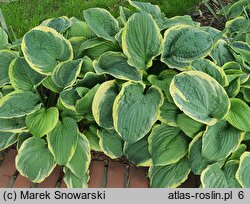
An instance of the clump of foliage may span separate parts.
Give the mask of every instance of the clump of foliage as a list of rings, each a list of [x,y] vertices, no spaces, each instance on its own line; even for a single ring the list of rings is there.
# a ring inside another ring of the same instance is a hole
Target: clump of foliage
[[[244,11],[230,19],[226,24],[225,30],[221,31],[211,27],[202,27],[188,16],[178,16],[167,19],[158,6],[147,3],[128,1],[137,11],[132,11],[124,7],[120,7],[120,16],[116,19],[106,10],[99,8],[92,8],[84,11],[84,22],[74,18],[63,17],[50,19],[26,33],[21,42],[9,44],[8,37],[4,31],[0,29],[0,149],[4,149],[15,143],[18,150],[16,165],[19,172],[34,182],[42,182],[58,164],[64,167],[64,180],[68,187],[87,187],[89,176],[88,168],[91,160],[90,150],[101,151],[113,159],[125,155],[129,161],[136,165],[149,167],[150,187],[177,187],[187,179],[190,173],[200,175],[202,187],[250,187],[250,154],[249,150],[250,130],[250,81],[249,77],[250,63],[250,24]]]

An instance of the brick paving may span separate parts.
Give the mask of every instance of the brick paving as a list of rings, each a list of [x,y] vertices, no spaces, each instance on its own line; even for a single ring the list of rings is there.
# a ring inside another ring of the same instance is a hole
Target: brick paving
[[[130,164],[124,164],[119,162],[113,161],[103,161],[93,160],[90,165],[90,179],[88,184],[89,188],[149,188],[149,181],[147,177],[147,169],[142,167],[136,167]],[[1,153],[0,162],[0,188],[5,188],[9,187],[18,188],[27,188],[31,187],[40,188],[66,188],[66,185],[63,180],[63,173],[61,167],[57,166],[49,177],[45,179],[42,183],[38,184],[33,183],[26,178],[19,174],[15,167],[15,158],[17,154],[17,150],[11,149],[6,153]],[[189,180],[184,183],[181,187],[187,188],[194,187],[198,187],[199,183],[195,182],[198,181],[194,175],[190,175]]]

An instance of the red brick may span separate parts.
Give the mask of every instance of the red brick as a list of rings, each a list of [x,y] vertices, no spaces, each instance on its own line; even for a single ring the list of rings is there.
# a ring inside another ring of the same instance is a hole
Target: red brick
[[[149,186],[149,181],[147,177],[147,172],[146,168],[139,167],[135,167],[131,165],[130,164],[129,174],[130,186],[129,184],[130,188],[148,188]]]
[[[37,188],[55,188],[56,186],[57,181],[59,180],[61,169],[61,167],[57,166],[53,171],[50,176],[46,178],[43,182],[38,184]]]
[[[117,162],[109,162],[108,167],[107,185],[106,187],[109,188],[124,188],[125,186],[124,182],[125,178],[125,172],[126,166],[124,164]]]
[[[0,167],[0,175],[10,176],[14,175],[16,171],[15,162],[15,158],[17,154],[17,151],[13,149],[10,149],[6,156],[5,157],[3,162],[1,166]]]
[[[32,182],[30,180],[23,176],[19,174],[16,179],[13,185],[13,188],[29,188],[32,184]]]
[[[90,179],[88,185],[89,188],[100,188],[102,187],[102,183],[104,175],[104,169],[105,163],[102,161],[92,161],[90,165]]]
[[[7,188],[8,186],[9,181],[11,178],[11,176],[6,176],[0,175],[0,188]]]

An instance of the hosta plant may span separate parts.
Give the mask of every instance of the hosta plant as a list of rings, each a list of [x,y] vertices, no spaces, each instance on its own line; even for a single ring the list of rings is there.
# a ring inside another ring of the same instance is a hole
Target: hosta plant
[[[107,10],[100,8],[91,8],[83,12],[83,20],[64,16],[46,20],[25,34],[21,41],[10,43],[4,30],[0,29],[0,147],[1,151],[14,144],[18,150],[16,165],[18,171],[35,183],[41,182],[48,177],[57,164],[64,167],[64,180],[68,187],[87,187],[89,176],[90,150],[100,151],[113,159],[124,156],[134,165],[149,167],[148,175],[151,187],[178,187],[192,174],[200,175],[201,187],[250,187],[250,154],[249,150],[250,130],[250,81],[249,77],[250,67],[250,40],[249,21],[244,14],[231,19],[226,23],[225,30],[221,31],[211,27],[203,27],[188,16],[165,17],[158,6],[142,2],[130,1],[130,8],[120,7],[120,16],[116,19]]]

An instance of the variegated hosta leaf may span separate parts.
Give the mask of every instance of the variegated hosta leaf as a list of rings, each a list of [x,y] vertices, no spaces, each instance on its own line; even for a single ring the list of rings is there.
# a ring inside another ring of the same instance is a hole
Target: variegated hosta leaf
[[[154,166],[150,167],[149,171],[150,185],[153,188],[175,188],[179,186],[188,178],[188,174],[190,173],[190,169],[188,161],[189,160],[185,157],[177,162],[169,165],[163,166]]]
[[[238,41],[231,43],[230,46],[231,49],[233,54],[238,62],[239,62],[245,67],[249,70],[250,68],[250,58],[249,60],[250,56],[250,45],[244,42]]]
[[[214,164],[209,166],[202,172],[201,177],[202,187],[205,188],[239,188],[241,187],[235,177],[236,172],[239,165],[237,161],[229,161],[229,162],[225,164],[225,166],[221,169],[219,164],[217,163]]]
[[[128,20],[133,14],[133,13],[130,9],[126,7],[120,6],[119,8],[119,12],[120,16],[116,19],[119,21],[118,19],[120,19],[119,25],[121,26],[119,27],[124,27],[124,26]]]
[[[91,30],[87,23],[78,19],[74,17],[70,17],[71,25],[69,29],[67,31],[67,36],[68,38],[77,37],[83,37],[88,39],[96,37],[95,33]]]
[[[0,27],[0,50],[7,48],[8,44],[8,36],[6,32]]]
[[[37,137],[42,137],[47,134],[52,130],[53,130],[56,125],[57,125],[59,118],[59,112],[57,108],[56,107],[52,107],[48,109],[42,108],[39,110],[31,114],[26,116],[26,124],[31,134]]]
[[[69,18],[65,16],[60,17],[56,18],[51,18],[46,20],[41,23],[41,26],[44,26],[49,27],[54,29],[58,32],[60,33],[64,33],[69,27],[70,29],[71,23],[71,22]]]
[[[148,139],[149,147],[149,151],[152,157],[153,165],[156,166],[163,166],[175,163],[185,156],[187,154],[188,148],[188,141],[185,135],[180,129],[176,127],[172,127],[164,124],[160,125],[158,125],[154,126]]]
[[[90,146],[89,142],[85,136],[84,134],[79,133],[79,137],[76,149],[74,154],[72,158],[66,166],[70,169],[72,173],[73,173],[79,178],[80,178],[85,174],[87,173],[90,163],[91,159],[90,150]]]
[[[79,100],[81,98],[78,93],[76,89],[74,88],[70,88],[72,89],[68,89],[61,92],[60,93],[58,101],[58,104],[61,104],[66,108],[70,110],[76,111],[76,108],[75,108],[77,100]],[[89,90],[88,88],[83,87],[83,88],[85,92],[85,95]]]
[[[236,173],[236,177],[238,181],[244,189],[245,188],[250,188],[250,157],[250,152],[246,152],[242,154],[240,158],[240,162],[239,167]]]
[[[24,116],[28,114],[32,113],[39,109],[41,106],[40,98],[37,94],[27,91],[22,91],[18,90],[10,93],[5,96],[1,99],[0,100],[0,118],[11,118]]]
[[[73,37],[69,39],[68,39],[72,46],[74,56],[76,57],[74,58],[79,58],[77,57],[81,55],[80,51],[81,45],[85,40],[86,42],[86,38],[84,37]]]
[[[17,57],[19,56],[17,52],[6,50],[0,50],[0,88],[2,88],[5,84],[9,83],[9,66],[12,61],[13,60]]]
[[[153,19],[149,14],[144,12],[140,13],[136,13],[132,16],[131,16],[126,24],[123,32],[122,33],[122,46],[124,54],[128,57],[128,64],[135,67],[139,70],[144,70],[152,66],[152,62],[155,57],[159,55],[162,51],[162,44],[163,40],[159,28]]]
[[[250,115],[250,108],[245,102],[241,100],[236,98],[232,98],[231,100],[230,98],[231,106],[231,107],[228,113],[225,118],[230,124],[240,130],[245,131],[250,131],[250,119],[249,121]]]
[[[193,138],[203,129],[205,125],[201,123],[196,121],[184,114],[178,114],[176,122],[177,122],[178,129],[179,127],[185,134],[191,138]]]
[[[54,160],[53,156],[50,152],[44,140],[39,138],[33,137],[31,137],[24,142],[18,152],[18,154],[16,158],[16,167],[20,174],[28,178],[33,182],[38,183],[42,182],[45,178],[49,176],[55,167],[56,166],[56,162]]]
[[[249,5],[249,1],[247,0],[238,0],[240,1],[235,1],[229,8],[227,11],[227,14],[229,18],[233,18],[241,15],[244,11],[244,7],[250,6]]]
[[[188,72],[183,72],[175,76],[170,85],[170,92],[173,98],[176,105],[187,115],[195,120],[205,124],[212,125],[216,123],[218,118],[219,119],[223,118],[227,113],[230,107],[230,102],[226,92],[220,84],[214,79],[208,75],[202,72],[198,71],[186,71]]]
[[[121,157],[123,154],[123,141],[116,131],[112,130],[108,130],[102,129],[97,131],[98,137],[100,138],[99,142],[99,145],[104,153],[112,159],[115,159]]]
[[[200,59],[193,61],[191,64],[191,66],[193,70],[201,71],[211,76],[212,77],[223,86],[227,86],[228,84],[227,77],[225,73],[222,68],[219,67],[211,61],[206,59]]]
[[[210,54],[212,58],[218,66],[222,66],[226,63],[228,62],[235,61],[234,57],[230,51],[230,50],[226,41],[221,39],[217,41],[212,50]]]
[[[175,70],[164,70],[158,75],[160,76],[154,75],[149,75],[147,79],[151,84],[156,86],[163,90],[169,102],[173,102],[173,100],[170,94],[169,90],[170,84],[173,78],[177,73]]]
[[[91,150],[97,151],[101,152],[102,151],[99,144],[99,140],[100,140],[97,133],[98,129],[99,128],[95,125],[91,125],[90,124],[89,129],[87,129],[83,130],[83,134],[85,135],[88,140],[90,144]]]
[[[101,56],[98,61],[94,61],[94,68],[97,74],[109,74],[113,76],[118,79],[125,80],[137,81],[141,81],[142,79],[141,73],[134,67],[130,66],[127,62],[127,60],[126,56],[122,53],[109,51],[110,52],[107,52],[102,55]]]
[[[115,129],[125,141],[129,143],[133,143],[139,140],[145,136],[149,132],[151,128],[158,118],[160,106],[162,105],[163,101],[163,96],[161,91],[159,88],[152,86],[145,92],[145,87],[141,84],[137,84],[129,82],[124,83],[122,89],[116,98],[114,102],[113,109],[113,115],[114,127]]]
[[[186,69],[185,67],[189,66],[193,60],[201,58],[205,56],[209,53],[212,48],[212,39],[208,33],[198,28],[189,26],[185,26],[175,26],[167,30],[164,35],[164,46],[163,53],[161,57],[161,61],[167,64],[171,68],[176,68],[181,70]]]
[[[55,84],[59,87],[63,89],[66,88],[73,86],[80,72],[82,64],[82,61],[80,60],[75,60],[73,61],[62,62],[56,66],[53,72],[52,79]]]
[[[87,74],[89,72],[93,72],[94,74],[95,70],[93,66],[93,62],[88,56],[84,56],[82,59],[82,65],[79,77],[84,77],[86,73]]]
[[[200,25],[200,23],[193,21],[190,15],[186,15],[182,16],[177,16],[170,18],[166,19],[164,22],[164,29],[170,28],[174,26],[181,25],[187,25],[197,27],[201,26]]]
[[[65,165],[71,160],[74,155],[75,151],[77,147],[79,135],[78,131],[78,127],[76,121],[70,118],[66,117],[61,120],[63,121],[59,121],[54,129],[49,133],[47,137],[48,145],[49,149],[53,155],[58,165]]]
[[[71,45],[69,41],[68,41],[61,35],[53,29],[48,27],[43,26],[39,26],[34,28],[27,33],[25,35],[22,42],[22,51],[27,62],[34,70],[42,74],[51,75],[53,71],[60,61],[61,62],[67,61],[73,59],[73,50]]]
[[[53,81],[51,76],[48,76],[47,78],[43,80],[42,85],[48,89],[55,93],[60,93],[62,90],[62,88],[58,86],[58,85],[53,82],[55,81]]]
[[[241,132],[227,123],[226,121],[218,121],[215,125],[211,126],[208,126],[202,137],[202,155],[209,159],[210,160],[214,161],[218,161],[224,159],[230,155],[237,147],[240,143],[243,138],[243,136]]]
[[[161,122],[170,126],[178,127],[177,126],[177,119],[178,113],[181,111],[175,106],[177,105],[168,102],[167,103],[165,99],[164,102],[162,106],[160,107],[160,111],[159,118],[158,118]]]
[[[63,179],[68,188],[87,188],[88,186],[88,182],[90,177],[89,176],[89,172],[87,172],[84,174],[82,174],[80,178],[78,177],[72,172],[68,168],[64,167],[63,172],[64,170],[64,175]]]
[[[90,89],[94,87],[98,84],[101,84],[107,80],[107,77],[104,75],[99,75],[93,72],[88,72],[84,75],[83,79],[77,80],[76,85],[76,87],[85,87]]]
[[[15,118],[0,118],[0,131],[3,132],[8,132],[17,133],[22,132],[26,129],[25,118],[26,117],[19,117]]]
[[[225,89],[227,93],[230,98],[236,97],[240,91],[241,85],[240,77],[236,77],[238,78],[233,79]]]
[[[197,175],[200,175],[203,170],[210,164],[215,163],[208,160],[210,159],[208,159],[202,155],[202,138],[203,132],[200,132],[197,136],[196,135],[190,144],[189,143],[188,155],[190,166],[192,170],[193,173]]]
[[[229,160],[235,160],[239,159],[242,154],[246,151],[247,147],[245,144],[241,144],[237,147],[238,148],[234,150],[229,158]]]
[[[226,22],[225,27],[226,31],[229,35],[233,37],[233,35],[237,34],[239,32],[246,33],[250,31],[250,27],[246,25],[250,24],[249,23],[248,19],[244,18],[246,17],[241,16],[236,18],[235,18]]]
[[[100,85],[98,84],[95,86],[86,93],[81,99],[77,100],[76,105],[76,109],[77,113],[82,114],[85,118],[86,119],[90,121],[94,121],[94,119],[92,111],[92,105],[94,97]]]
[[[18,135],[19,134],[8,132],[0,132],[0,151],[1,151],[7,148],[15,143],[16,143]]]
[[[134,143],[129,143],[125,142],[123,151],[124,153],[124,154],[128,160],[137,166],[152,166],[152,161],[151,156],[148,149],[148,139],[149,138],[145,137],[140,140]]]
[[[13,87],[13,88],[26,91],[33,91],[37,86],[38,87],[45,77],[32,69],[25,60],[24,58],[20,57],[21,58],[17,58],[11,62],[9,69],[9,74],[10,82]]]
[[[113,111],[112,112],[114,101],[119,92],[119,89],[114,80],[111,81],[108,81],[101,84],[95,94],[92,105],[92,112],[95,120],[98,125],[104,128],[113,128],[113,119],[112,115]]]
[[[87,56],[93,60],[98,60],[100,56],[106,52],[111,51],[117,52],[121,50],[120,46],[116,42],[114,43],[110,41],[105,40],[100,38],[92,38],[94,39],[89,39],[83,42],[80,47],[79,52],[80,56]],[[77,57],[79,57],[78,55]]]
[[[97,36],[103,38],[107,40],[114,41],[114,38],[115,34],[119,32],[118,22],[117,21],[107,10],[100,8],[91,8],[89,9],[84,11],[84,18],[87,23]]]
[[[17,150],[19,151],[20,148],[23,143],[23,142],[32,137],[34,137],[28,132],[23,132],[19,134],[18,135],[16,146]]]
[[[150,14],[153,18],[161,30],[166,29],[165,22],[167,19],[164,13],[162,13],[160,7],[158,5],[154,5],[150,3],[145,2],[133,1],[129,0],[129,3],[138,10],[142,12],[144,12]]]

